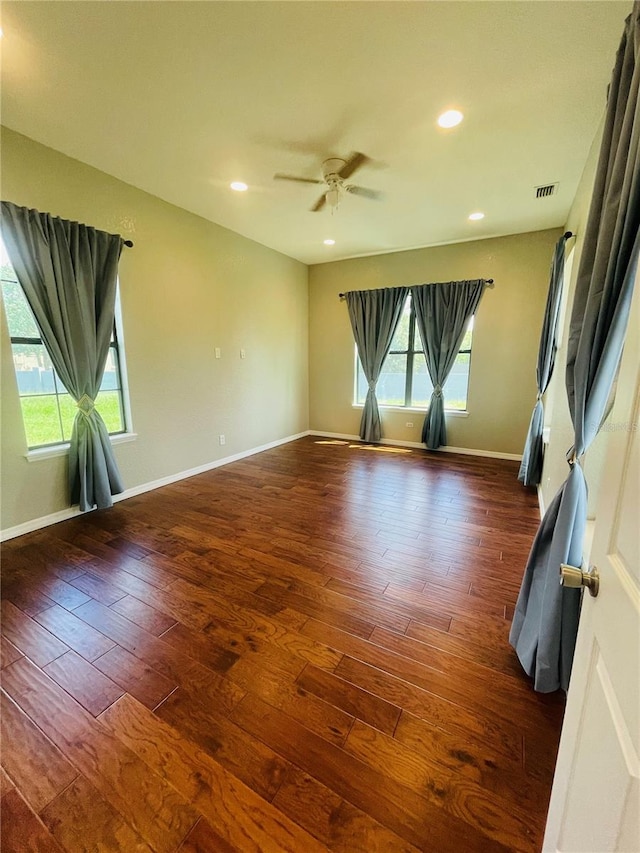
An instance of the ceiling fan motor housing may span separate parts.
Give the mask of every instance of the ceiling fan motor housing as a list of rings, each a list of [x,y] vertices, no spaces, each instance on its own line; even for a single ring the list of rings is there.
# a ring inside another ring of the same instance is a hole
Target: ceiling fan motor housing
[[[345,160],[337,158],[331,158],[324,161],[322,165],[323,176],[325,180],[329,185],[342,183],[342,179],[339,173],[341,169],[345,166],[346,162]]]

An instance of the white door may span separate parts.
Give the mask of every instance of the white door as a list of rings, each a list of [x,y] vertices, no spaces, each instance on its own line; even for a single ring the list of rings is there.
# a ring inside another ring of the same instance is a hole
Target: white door
[[[600,593],[595,599],[585,590],[576,650],[551,799],[543,850],[577,853],[640,852],[640,430],[638,423],[640,400],[640,284],[637,280],[612,417],[608,421],[608,449],[599,492],[590,561],[600,571]]]

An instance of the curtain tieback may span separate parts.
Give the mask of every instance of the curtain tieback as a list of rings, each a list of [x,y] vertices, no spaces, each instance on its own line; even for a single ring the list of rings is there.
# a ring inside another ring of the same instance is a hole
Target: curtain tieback
[[[571,448],[571,450],[567,452],[566,458],[570,468],[573,468],[576,464],[580,464],[580,457],[576,452],[575,448]]]
[[[433,392],[436,397],[442,397],[442,386],[438,384],[434,386],[434,390]]]
[[[77,407],[81,414],[85,416],[85,417],[89,417],[95,408],[95,401],[86,394],[84,394],[77,402]]]
[[[541,401],[543,394],[542,392],[538,391],[537,396],[536,398],[537,402]]]
[[[368,386],[369,390],[374,391],[375,391],[376,385],[377,384],[375,380],[370,380],[368,384]]]

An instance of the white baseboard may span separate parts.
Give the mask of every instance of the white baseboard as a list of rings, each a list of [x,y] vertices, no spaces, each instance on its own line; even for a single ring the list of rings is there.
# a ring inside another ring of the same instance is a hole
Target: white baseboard
[[[542,519],[546,511],[542,489],[539,484],[537,487],[537,495],[539,507],[540,517]]]
[[[486,450],[456,447],[452,446],[442,446],[436,451],[428,451],[431,452],[442,452],[501,459],[516,461],[521,461],[523,455],[499,452]],[[309,430],[308,435],[320,436],[351,441],[361,441],[360,437],[356,435],[345,434],[314,430]],[[424,443],[387,439],[381,439],[380,444],[394,446],[414,448],[426,450]]]
[[[479,449],[475,449],[447,446],[443,446],[438,449],[438,452],[442,452],[491,458],[513,461],[522,461],[522,454],[517,454],[502,452]]]
[[[229,456],[149,482],[127,489],[122,493],[113,497],[114,503],[154,490],[173,483],[243,459],[280,445],[285,444],[310,434],[305,431]],[[23,523],[0,531],[0,541],[5,541],[22,535],[60,522],[82,514],[76,505]]]
[[[226,457],[127,489],[123,493],[114,496],[114,503],[145,493],[251,456],[309,435],[340,439],[350,441],[361,441],[358,435],[345,434],[314,430],[310,430],[293,435]],[[82,514],[76,505],[41,517],[35,518],[18,525],[0,531],[0,541],[6,541]],[[442,452],[520,461],[521,455],[474,449],[445,446],[434,452]],[[384,445],[415,448],[425,450],[424,443],[384,439],[380,443]]]
[[[74,506],[37,518],[33,519],[12,527],[0,531],[0,541],[5,541],[63,521],[81,514],[79,508]],[[122,494],[114,497],[115,500],[122,498]]]

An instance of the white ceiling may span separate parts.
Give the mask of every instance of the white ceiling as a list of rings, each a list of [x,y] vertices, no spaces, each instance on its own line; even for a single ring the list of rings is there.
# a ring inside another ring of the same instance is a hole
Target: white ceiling
[[[564,222],[604,106],[607,84],[630,2],[602,2],[523,0],[519,2],[435,2],[431,0],[376,2],[187,2],[6,2],[2,2],[2,120],[9,127],[155,195],[307,263],[559,226]],[[348,195],[335,215],[308,212],[321,187],[273,181],[275,171],[319,178],[321,161],[330,156],[346,156],[356,149],[373,158],[351,180],[384,192],[381,203]],[[438,113],[455,106],[466,118],[458,128],[444,132],[435,124]],[[533,186],[559,181],[557,196],[535,201]],[[240,195],[227,189],[231,180],[247,181],[250,191]],[[466,216],[477,209],[486,212],[484,221],[471,223]],[[337,241],[330,249],[321,242],[329,236]]]

